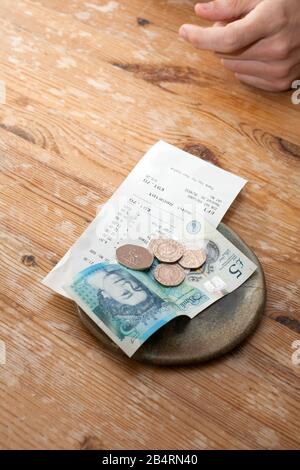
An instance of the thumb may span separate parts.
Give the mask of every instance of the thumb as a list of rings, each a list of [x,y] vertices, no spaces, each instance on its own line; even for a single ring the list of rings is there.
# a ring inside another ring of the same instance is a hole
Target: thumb
[[[241,17],[250,12],[261,0],[215,0],[205,3],[199,3],[195,5],[195,10],[196,14],[209,21],[228,21],[236,19]]]

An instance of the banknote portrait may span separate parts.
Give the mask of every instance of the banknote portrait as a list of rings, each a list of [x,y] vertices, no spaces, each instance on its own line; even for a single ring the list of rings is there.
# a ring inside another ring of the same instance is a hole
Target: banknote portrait
[[[148,322],[152,322],[159,318],[162,310],[165,310],[166,302],[155,294],[149,288],[133,275],[125,268],[117,264],[112,264],[102,263],[87,269],[82,274],[81,281],[77,282],[77,289],[89,302],[92,310],[121,341],[126,336],[131,335],[141,322],[145,327]]]

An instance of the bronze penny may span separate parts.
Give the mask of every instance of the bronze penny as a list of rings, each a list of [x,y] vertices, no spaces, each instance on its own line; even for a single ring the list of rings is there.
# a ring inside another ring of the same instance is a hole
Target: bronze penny
[[[162,262],[168,263],[172,263],[178,261],[183,255],[185,250],[183,246],[178,242],[172,239],[161,239],[158,243],[154,245],[154,254],[157,259]]]
[[[190,269],[195,269],[199,268],[205,263],[206,259],[206,254],[204,250],[200,249],[187,249],[180,260],[179,259],[179,263],[183,268]]]
[[[177,264],[166,264],[162,263],[157,266],[154,272],[154,276],[157,281],[164,286],[169,287],[175,287],[181,284],[185,280],[186,275],[185,271]]]
[[[125,245],[118,247],[116,251],[116,257],[119,263],[123,265],[128,268],[136,270],[145,270],[150,268],[153,262],[154,258],[152,254],[151,254],[149,250],[141,246],[132,244],[125,244]]]
[[[152,253],[154,254],[154,251],[160,242],[164,240],[163,238],[153,238],[155,239],[151,239],[148,245],[148,250]]]

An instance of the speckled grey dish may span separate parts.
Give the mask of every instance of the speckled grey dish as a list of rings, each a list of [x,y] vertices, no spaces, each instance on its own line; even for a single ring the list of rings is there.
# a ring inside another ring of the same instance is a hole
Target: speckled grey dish
[[[264,310],[266,298],[266,288],[263,270],[256,256],[250,249],[233,231],[221,223],[218,228],[220,232],[254,262],[258,267],[255,273],[240,287],[206,309],[192,320],[186,317],[178,317],[163,327],[150,337],[131,358],[141,362],[167,366],[195,364],[213,359],[225,354],[243,342],[254,330],[261,318]],[[103,345],[121,355],[124,354],[96,324],[77,306],[79,316],[84,324],[99,340]]]

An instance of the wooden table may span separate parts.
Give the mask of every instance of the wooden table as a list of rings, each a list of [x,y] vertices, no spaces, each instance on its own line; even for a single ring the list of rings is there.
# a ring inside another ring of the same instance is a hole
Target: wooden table
[[[291,103],[291,92],[275,95],[254,90],[238,83],[231,73],[225,71],[214,55],[195,50],[178,38],[177,31],[181,23],[195,21],[191,0],[94,0],[90,3],[80,0],[0,0],[0,79],[6,83],[7,103],[0,105],[0,259],[0,339],[6,343],[7,361],[0,368],[0,448],[141,449],[296,448],[300,445],[299,368],[291,343],[300,339],[299,220],[300,107]],[[268,305],[260,327],[247,343],[222,359],[202,366],[189,368],[155,368],[118,357],[101,347],[80,323],[72,304],[41,285],[41,281],[92,220],[98,206],[109,198],[149,147],[162,138],[250,181],[225,218],[225,222],[239,233],[258,255],[265,270],[268,289]]]

